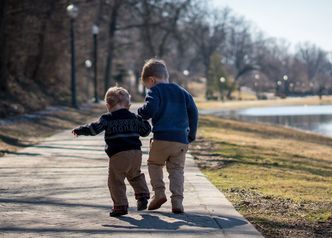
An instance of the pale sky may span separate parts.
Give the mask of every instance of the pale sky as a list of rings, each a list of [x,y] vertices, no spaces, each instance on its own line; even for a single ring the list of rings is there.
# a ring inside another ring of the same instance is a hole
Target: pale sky
[[[244,16],[248,20],[253,23],[268,36],[279,38],[283,38],[291,42],[293,46],[298,43],[308,41],[315,44],[325,50],[332,52],[332,0],[211,0],[216,6],[221,7],[228,6],[238,15]]]

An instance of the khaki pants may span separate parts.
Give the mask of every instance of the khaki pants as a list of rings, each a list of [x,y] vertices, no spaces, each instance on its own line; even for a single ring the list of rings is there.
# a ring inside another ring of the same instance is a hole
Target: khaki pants
[[[182,143],[167,141],[153,140],[150,145],[150,149],[148,163],[148,168],[151,181],[152,188],[155,193],[155,197],[159,198],[162,197],[166,197],[165,192],[165,185],[163,179],[163,167],[166,163],[166,168],[168,172],[169,176],[171,196],[172,208],[183,208],[182,203],[183,199],[184,185],[184,174],[185,156],[188,149],[188,145]]]
[[[120,152],[112,156],[109,161],[109,170],[108,185],[113,203],[114,203],[113,210],[127,210],[128,206],[128,202],[126,194],[126,186],[124,181],[126,177],[135,192],[135,197],[137,200],[141,198],[149,198],[149,192],[144,175],[141,171],[142,153],[140,150],[129,150]]]

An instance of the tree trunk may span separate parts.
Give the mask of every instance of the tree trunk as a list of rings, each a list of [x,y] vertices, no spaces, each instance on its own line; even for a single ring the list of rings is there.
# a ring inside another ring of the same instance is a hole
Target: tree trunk
[[[45,39],[47,26],[50,18],[51,18],[51,14],[52,14],[55,8],[56,3],[55,1],[51,1],[50,4],[47,5],[48,8],[43,17],[42,25],[39,34],[38,39],[39,39],[38,43],[38,47],[35,49],[39,52],[38,53],[35,60],[35,67],[32,74],[32,80],[38,80],[38,75],[41,64],[44,56],[45,48]]]
[[[324,89],[324,86],[320,85],[318,91],[318,95],[320,100],[322,100],[323,93]]]
[[[112,9],[109,27],[109,31],[108,48],[108,52],[106,65],[106,69],[104,83],[104,88],[105,94],[108,89],[109,88],[112,75],[112,66],[114,54],[114,44],[116,29],[118,13],[121,4],[120,1],[115,1],[114,5]]]
[[[6,0],[2,0],[1,2],[0,0],[0,92],[5,92],[7,89],[7,77],[5,65],[6,65],[6,38],[5,25],[6,20],[5,16],[6,4]]]

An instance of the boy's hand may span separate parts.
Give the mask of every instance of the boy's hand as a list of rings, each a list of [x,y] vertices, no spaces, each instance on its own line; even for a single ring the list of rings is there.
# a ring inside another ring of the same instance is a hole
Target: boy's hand
[[[78,134],[76,133],[76,129],[74,129],[73,128],[72,133],[75,137],[78,137]]]

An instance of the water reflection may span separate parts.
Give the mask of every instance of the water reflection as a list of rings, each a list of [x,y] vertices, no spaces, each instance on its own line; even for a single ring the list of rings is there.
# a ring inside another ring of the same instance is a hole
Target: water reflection
[[[249,121],[256,121],[266,123],[278,124],[283,125],[288,127],[292,127],[300,129],[312,131],[325,135],[332,136],[332,115],[323,115],[289,116],[249,116],[237,114],[236,118]]]
[[[214,114],[220,116],[240,119],[242,120],[259,122],[283,125],[289,127],[316,132],[327,136],[332,137],[332,105],[319,105],[315,106],[292,106],[276,107],[254,108],[247,109],[243,110],[233,111],[209,111],[208,113]]]
[[[278,106],[274,107],[258,108],[251,108],[239,111],[239,114],[243,115],[252,116],[302,116],[309,115],[307,116],[316,115],[332,115],[332,105],[304,105],[302,106]]]

